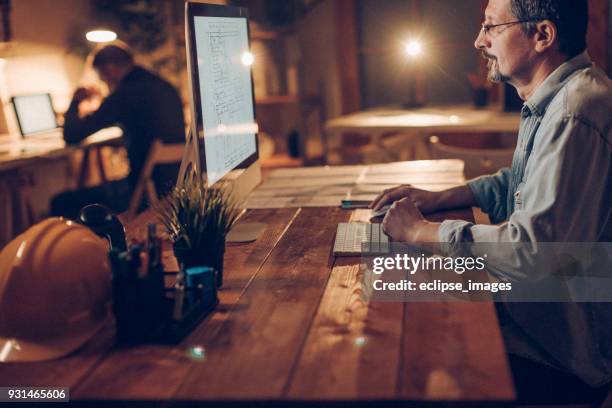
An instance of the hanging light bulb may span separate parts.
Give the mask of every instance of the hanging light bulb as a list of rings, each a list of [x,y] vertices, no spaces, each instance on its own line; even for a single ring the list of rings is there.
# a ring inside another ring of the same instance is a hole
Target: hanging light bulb
[[[113,41],[117,39],[117,34],[113,31],[102,29],[93,30],[86,33],[86,39],[91,42],[100,43],[109,42]]]
[[[422,46],[420,42],[416,40],[409,40],[405,45],[405,51],[408,56],[412,57],[416,57],[422,54],[423,54],[423,50]]]

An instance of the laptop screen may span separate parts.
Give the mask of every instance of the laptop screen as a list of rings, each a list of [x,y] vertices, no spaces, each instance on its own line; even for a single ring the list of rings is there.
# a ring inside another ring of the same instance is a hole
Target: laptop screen
[[[52,105],[51,96],[48,94],[38,94],[15,96],[12,99],[13,104],[20,130],[22,135],[26,135],[53,130],[58,127],[54,110]]]

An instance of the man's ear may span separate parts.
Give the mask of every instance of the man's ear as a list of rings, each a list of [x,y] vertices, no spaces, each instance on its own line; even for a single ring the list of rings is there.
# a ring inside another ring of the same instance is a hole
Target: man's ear
[[[535,52],[542,53],[556,46],[558,34],[557,27],[552,21],[548,20],[544,20],[537,23],[536,26],[534,35],[535,47]]]

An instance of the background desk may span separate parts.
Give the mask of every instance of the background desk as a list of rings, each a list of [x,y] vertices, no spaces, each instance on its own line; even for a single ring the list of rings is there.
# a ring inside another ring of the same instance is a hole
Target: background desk
[[[492,132],[517,134],[519,128],[520,118],[520,113],[506,113],[491,109],[477,109],[471,106],[451,106],[413,109],[385,108],[377,108],[332,119],[325,123],[325,134],[323,146],[325,159],[329,160],[330,152],[341,147],[342,139],[342,134],[351,132],[369,135],[371,144],[383,150],[388,149],[382,142],[383,135],[391,133],[400,133],[405,136],[407,142],[412,142],[416,158],[428,158],[428,153],[425,144],[428,136],[440,132],[486,133]]]
[[[100,166],[100,147],[117,144],[123,135],[121,129],[114,127],[97,132],[76,145],[66,145],[59,132],[56,138],[34,138],[22,139],[7,135],[0,137],[0,249],[16,235],[34,223],[43,211],[45,215],[48,208],[47,200],[54,194],[67,188],[80,188],[85,186],[85,181],[89,167],[89,154],[91,149],[97,153]],[[69,160],[70,156],[79,150],[83,150],[83,159],[80,164],[77,176],[72,178]],[[74,184],[65,182],[74,178]]]
[[[59,386],[71,387],[71,399],[197,400],[201,401],[220,400],[391,400],[416,400],[505,401],[513,399],[514,391],[493,305],[488,303],[364,303],[360,295],[359,258],[332,258],[331,251],[337,223],[368,218],[369,210],[342,210],[336,207],[247,210],[240,222],[265,222],[267,231],[254,243],[228,245],[225,255],[224,282],[217,310],[198,326],[191,335],[175,347],[151,345],[120,349],[112,348],[113,331],[110,326],[78,353],[57,361],[28,364],[0,364],[0,385]],[[147,223],[155,220],[152,213],[144,212],[127,227],[129,237],[144,237]],[[431,219],[454,218],[471,218],[471,210],[435,214]],[[164,262],[167,270],[177,268],[169,246],[165,245]],[[188,352],[194,345],[203,347],[202,357],[196,357]]]
[[[116,143],[122,138],[122,130],[116,126],[99,131],[83,140],[80,144],[67,145],[59,132],[58,137],[37,139],[36,137],[32,137],[25,139],[17,138],[7,135],[0,135],[0,171],[10,170],[16,168],[34,164],[38,161],[41,161],[66,157],[72,153],[79,149],[89,149]]]

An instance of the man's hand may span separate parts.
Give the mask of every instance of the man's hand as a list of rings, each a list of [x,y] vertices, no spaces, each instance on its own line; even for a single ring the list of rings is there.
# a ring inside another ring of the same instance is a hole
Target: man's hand
[[[98,90],[92,87],[80,87],[75,91],[73,95],[73,99],[76,103],[80,103],[86,100],[94,97],[99,95],[99,94]]]
[[[390,208],[382,222],[383,231],[395,241],[411,243],[420,242],[438,242],[438,230],[439,224],[426,221],[414,202],[407,198],[403,198],[394,203]]]
[[[406,198],[415,204],[418,209],[425,213],[433,212],[438,209],[440,193],[423,190],[415,188],[409,185],[403,185],[384,190],[379,196],[375,198],[370,205],[370,206],[375,212],[385,206]]]

